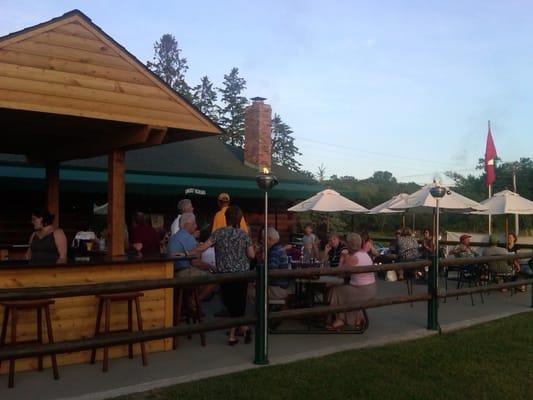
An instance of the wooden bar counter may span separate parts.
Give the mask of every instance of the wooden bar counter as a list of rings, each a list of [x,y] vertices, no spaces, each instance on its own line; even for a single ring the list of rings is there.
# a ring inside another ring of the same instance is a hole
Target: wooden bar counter
[[[144,258],[110,258],[102,257],[83,262],[75,261],[55,265],[45,264],[32,264],[27,262],[13,261],[0,262],[0,288],[45,287],[66,285],[173,278],[173,260],[162,257]],[[95,296],[81,296],[83,297],[58,298],[51,308],[52,323],[55,342],[93,337],[97,311],[97,300]],[[173,306],[173,288],[145,291],[141,301],[143,325],[145,330],[172,326]],[[36,336],[36,313],[19,311],[17,330],[17,340],[34,340]],[[127,304],[112,304],[111,329],[123,329],[127,327]],[[78,352],[58,355],[58,365],[89,363],[90,351]],[[147,350],[151,352],[172,350],[172,339],[147,342]],[[17,362],[16,366],[19,371],[37,369],[37,359],[24,359]],[[110,348],[110,358],[127,356],[127,345]],[[0,373],[7,373],[9,363],[3,362]],[[50,357],[44,357],[45,368],[50,366]],[[135,355],[140,353],[139,344],[134,344]],[[97,354],[97,360],[102,358],[102,349]],[[4,311],[0,306],[0,322]],[[8,339],[10,333],[8,328]]]

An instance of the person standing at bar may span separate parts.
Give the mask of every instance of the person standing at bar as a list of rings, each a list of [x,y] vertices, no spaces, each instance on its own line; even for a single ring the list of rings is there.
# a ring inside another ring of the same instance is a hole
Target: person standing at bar
[[[45,209],[40,209],[32,212],[31,220],[34,230],[29,240],[29,246],[27,258],[33,262],[51,262],[49,261],[65,262],[67,257],[67,240],[65,234],[62,229],[53,227],[55,216]]]
[[[132,241],[133,247],[139,254],[152,255],[160,254],[160,240],[159,235],[155,229],[151,225],[147,224],[147,219],[145,214],[141,212],[137,212],[135,215],[135,225],[132,230]]]
[[[178,203],[177,207],[180,214],[176,217],[171,226],[171,235],[173,235],[179,231],[180,229],[180,219],[183,214],[188,213],[192,213],[194,212],[194,208],[190,199],[181,199]]]
[[[219,210],[215,215],[213,220],[211,232],[215,232],[218,229],[223,228],[227,226],[226,216],[225,214],[230,204],[230,196],[226,193],[220,193],[217,198]],[[239,223],[239,228],[245,232],[245,233],[249,233],[249,229],[247,224],[243,215]]]

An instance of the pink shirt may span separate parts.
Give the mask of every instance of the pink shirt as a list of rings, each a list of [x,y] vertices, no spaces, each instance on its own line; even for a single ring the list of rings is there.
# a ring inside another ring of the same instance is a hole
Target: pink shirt
[[[373,284],[375,283],[375,277],[373,272],[367,272],[369,273],[351,274],[350,285],[355,286],[363,286]],[[369,266],[374,265],[368,253],[363,250],[361,250],[349,257],[357,257],[358,261],[356,267]],[[349,259],[347,266],[349,266]]]

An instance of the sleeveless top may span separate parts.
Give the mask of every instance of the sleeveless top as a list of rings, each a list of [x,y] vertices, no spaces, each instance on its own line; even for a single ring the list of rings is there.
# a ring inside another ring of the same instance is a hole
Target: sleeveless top
[[[373,272],[366,273],[356,274],[351,274],[350,285],[355,286],[364,286],[376,283],[375,282],[375,277]],[[354,254],[358,260],[357,267],[369,266],[374,265],[369,255],[364,250],[360,250]]]
[[[36,234],[33,237],[30,248],[31,248],[31,261],[55,261],[59,258],[59,254],[54,238],[54,234],[53,232],[40,239]]]

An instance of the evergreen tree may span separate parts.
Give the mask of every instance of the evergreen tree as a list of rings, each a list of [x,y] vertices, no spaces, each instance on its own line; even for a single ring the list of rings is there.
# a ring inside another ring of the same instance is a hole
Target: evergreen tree
[[[272,121],[271,136],[272,134],[272,159],[273,163],[284,166],[293,171],[300,171],[301,163],[296,160],[295,157],[301,154],[295,144],[292,135],[293,132],[289,125],[282,121],[281,117],[278,114],[274,114]]]
[[[217,122],[219,117],[220,107],[216,104],[217,100],[217,94],[214,88],[212,83],[206,75],[201,79],[201,83],[193,88],[193,94],[192,96],[193,102],[198,109],[213,120],[213,121]]]
[[[185,75],[188,70],[187,59],[181,56],[182,49],[179,48],[178,43],[174,36],[170,34],[164,34],[154,45],[154,53],[153,62],[147,61],[147,67],[181,95],[190,101],[192,99],[190,88],[185,80]]]
[[[244,131],[245,109],[248,103],[247,98],[241,95],[246,87],[246,82],[244,78],[239,77],[239,69],[234,67],[228,75],[224,75],[223,87],[219,90],[221,94],[222,108],[219,122],[224,129],[226,133],[222,138],[228,143],[236,146],[243,147],[244,143]]]

